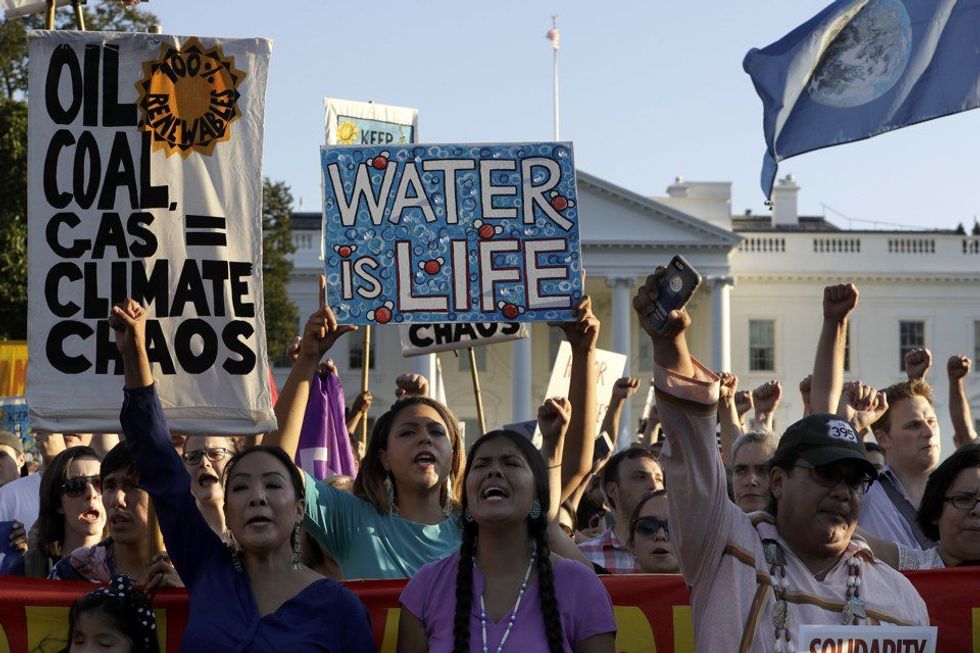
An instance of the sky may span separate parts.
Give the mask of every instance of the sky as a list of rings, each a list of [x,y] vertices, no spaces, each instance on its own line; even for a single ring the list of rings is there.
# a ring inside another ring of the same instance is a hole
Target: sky
[[[267,97],[263,174],[290,186],[299,209],[318,212],[321,200],[318,148],[323,141],[323,97],[363,100],[419,108],[421,140],[428,142],[487,142],[552,140],[552,52],[545,36],[554,13],[560,17],[560,137],[574,142],[576,167],[645,196],[662,195],[678,175],[690,181],[732,181],[732,213],[766,213],[759,180],[763,151],[762,106],[741,63],[748,49],[768,45],[819,11],[827,3],[816,0],[554,1],[522,0],[467,1],[375,0],[342,3],[332,0],[152,0],[144,6],[160,18],[165,33],[203,36],[266,37],[274,39]],[[980,209],[980,110],[925,123],[856,143],[809,153],[782,163],[779,176],[792,173],[800,186],[800,213],[826,216],[840,226],[861,229],[893,227],[952,228],[962,221],[969,229]]]

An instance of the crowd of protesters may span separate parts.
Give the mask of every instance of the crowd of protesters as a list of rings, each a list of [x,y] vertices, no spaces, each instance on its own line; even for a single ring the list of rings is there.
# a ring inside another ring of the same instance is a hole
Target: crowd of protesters
[[[848,283],[825,288],[813,373],[798,383],[805,412],[779,434],[772,423],[789,378],[742,390],[733,374],[706,369],[687,346],[691,317],[682,309],[670,312],[662,329],[650,325],[664,269],[656,269],[632,301],[638,322],[652,341],[655,402],[632,441],[616,447],[622,405],[641,387],[636,378],[619,379],[597,434],[595,359],[600,326],[587,296],[576,308],[576,319],[560,325],[573,351],[569,397],[546,398],[537,414],[542,446],[509,429],[483,433],[467,451],[452,409],[428,395],[427,379],[410,373],[399,377],[394,402],[377,418],[366,443],[354,436],[375,399],[369,392],[356,395],[344,421],[357,467],[351,474],[318,479],[294,463],[317,380],[337,372],[326,356],[336,341],[356,328],[338,323],[323,299],[287,352],[294,365],[275,406],[279,430],[256,438],[172,434],[155,390],[145,339],[146,310],[131,300],[115,306],[109,319],[124,366],[119,435],[38,434],[34,470],[20,438],[0,432],[0,522],[9,523],[0,555],[0,573],[99,583],[101,588],[77,600],[70,613],[63,650],[80,651],[93,641],[120,651],[158,651],[151,599],[160,587],[186,587],[191,601],[183,651],[373,651],[375,646],[366,608],[339,580],[409,579],[402,593],[397,647],[401,653],[486,651],[613,652],[616,629],[612,605],[600,574],[681,574],[690,589],[697,650],[794,651],[793,623],[928,625],[925,604],[899,570],[956,567],[980,562],[980,448],[962,386],[972,359],[955,355],[946,366],[957,451],[941,463],[939,428],[927,375],[933,358],[924,348],[906,355],[907,381],[885,388],[843,379],[847,322],[858,305],[858,288]],[[612,438],[612,450],[596,449],[597,436]]]

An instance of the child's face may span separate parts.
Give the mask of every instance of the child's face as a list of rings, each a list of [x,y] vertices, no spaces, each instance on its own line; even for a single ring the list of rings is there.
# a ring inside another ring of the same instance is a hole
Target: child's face
[[[133,650],[132,641],[120,631],[99,611],[89,611],[78,615],[72,635],[69,653],[129,653]]]

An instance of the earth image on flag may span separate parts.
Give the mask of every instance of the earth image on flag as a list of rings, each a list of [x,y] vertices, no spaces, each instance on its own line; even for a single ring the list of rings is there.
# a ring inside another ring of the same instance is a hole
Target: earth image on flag
[[[809,83],[807,91],[811,99],[820,104],[837,108],[862,106],[886,94],[901,77],[907,66],[912,48],[912,27],[907,11],[901,0],[872,0],[855,14],[850,13],[840,18],[839,22],[846,22],[823,55]],[[828,32],[835,31],[833,26]]]

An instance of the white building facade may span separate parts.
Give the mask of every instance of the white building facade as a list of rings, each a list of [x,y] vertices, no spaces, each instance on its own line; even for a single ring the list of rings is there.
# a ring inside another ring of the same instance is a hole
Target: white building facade
[[[927,345],[935,356],[929,380],[934,387],[943,434],[944,456],[953,451],[945,361],[955,353],[980,358],[980,237],[946,231],[843,231],[821,218],[797,216],[798,187],[790,176],[775,187],[773,216],[732,216],[729,182],[674,182],[665,197],[647,198],[580,171],[577,178],[586,287],[602,325],[599,347],[628,354],[629,374],[647,380],[653,363],[649,340],[636,323],[630,303],[636,288],[654,268],[680,253],[702,274],[705,282],[688,307],[695,322],[690,338],[693,353],[714,369],[734,371],[744,390],[778,377],[785,393],[776,420],[777,431],[802,415],[798,383],[811,369],[821,321],[822,289],[828,284],[851,281],[860,287],[860,304],[849,325],[848,376],[881,387],[904,379],[900,355],[911,347]],[[561,332],[536,323],[531,330],[530,382],[514,381],[512,370],[523,367],[522,351],[511,343],[494,344],[476,350],[487,428],[534,417],[529,413],[543,400]],[[320,245],[320,214],[294,213],[294,270],[287,292],[299,308],[302,322],[316,308]],[[393,398],[395,376],[419,367],[415,361],[401,357],[397,327],[374,327],[371,387],[376,402],[371,414],[379,415]],[[468,360],[451,352],[438,355],[448,405],[467,426],[468,441],[478,430]],[[360,387],[360,334],[341,338],[330,355],[341,370],[349,401]],[[622,428],[633,430],[643,410],[647,383],[624,412]],[[980,418],[980,384],[975,373],[966,378],[967,394],[976,416]],[[514,414],[514,393],[531,396],[520,414]],[[280,383],[288,370],[276,369]]]

